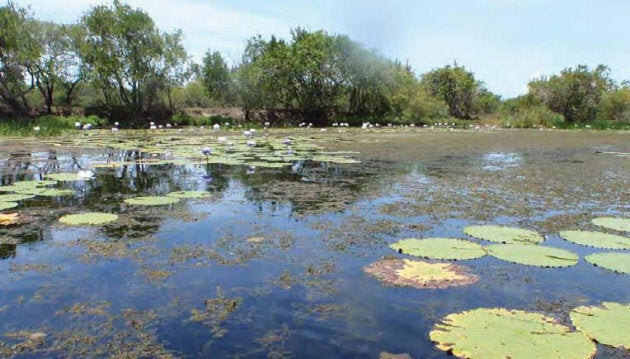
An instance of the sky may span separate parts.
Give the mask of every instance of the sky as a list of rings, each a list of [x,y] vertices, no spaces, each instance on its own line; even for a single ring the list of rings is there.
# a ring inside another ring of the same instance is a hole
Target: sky
[[[407,63],[419,74],[456,62],[474,73],[477,79],[483,81],[489,90],[507,99],[527,92],[527,83],[534,78],[558,73],[564,68],[583,64],[593,68],[599,64],[608,65],[615,81],[630,80],[630,0],[391,0],[387,1],[361,0],[155,0],[126,0],[127,4],[145,10],[162,31],[183,30],[184,45],[195,61],[199,62],[207,50],[220,51],[229,63],[238,63],[247,40],[258,33],[267,38],[272,35],[288,39],[291,28],[300,27],[312,30],[324,30],[332,34],[343,34],[391,59]],[[13,0],[17,4],[30,9],[35,18],[62,23],[74,23],[93,6],[108,2],[104,0]]]

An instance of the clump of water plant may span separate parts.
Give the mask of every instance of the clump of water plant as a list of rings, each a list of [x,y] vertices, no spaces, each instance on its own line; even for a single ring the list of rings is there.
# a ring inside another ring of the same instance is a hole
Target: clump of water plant
[[[397,286],[406,286],[426,289],[445,288],[453,286],[462,286],[474,283],[478,280],[477,276],[470,273],[470,269],[466,267],[449,263],[431,263],[423,261],[414,261],[406,259],[395,259],[389,258],[380,260],[364,268],[365,272],[375,277],[385,284]]]
[[[483,226],[469,226],[464,228],[464,232],[470,236],[484,240],[500,243],[509,244],[517,243],[532,244],[542,243],[545,239],[542,235],[534,231],[520,228],[495,225],[485,225]]]
[[[482,308],[448,315],[439,323],[435,325],[429,336],[439,349],[447,351],[457,357],[475,359],[498,358],[549,358],[570,359],[589,358],[593,357],[596,351],[596,345],[581,333],[572,331],[569,327],[560,324],[553,318],[536,313],[500,308]]]
[[[463,260],[479,258],[488,254],[482,246],[469,240],[450,238],[428,238],[422,239],[408,238],[389,245],[392,249],[396,250],[400,253],[432,259],[447,260]]]

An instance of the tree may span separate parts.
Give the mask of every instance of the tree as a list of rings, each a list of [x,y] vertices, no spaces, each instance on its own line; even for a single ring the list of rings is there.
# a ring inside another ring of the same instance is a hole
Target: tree
[[[442,100],[448,105],[451,116],[464,119],[470,119],[476,110],[476,106],[479,94],[485,90],[482,83],[476,80],[473,73],[466,70],[464,66],[458,66],[456,63],[452,66],[448,65],[444,67],[432,70],[422,76],[422,83],[430,94],[435,97]]]
[[[566,68],[558,75],[554,75],[548,78],[544,77],[529,82],[529,93],[537,98],[555,112],[562,114],[567,122],[587,122],[592,121],[596,118],[598,109],[603,95],[614,88],[614,83],[610,77],[608,66],[600,65],[591,71],[584,65],[578,65],[575,69]]]
[[[181,74],[176,70],[185,60],[185,51],[181,45],[181,33],[163,34],[158,30],[150,16],[140,9],[134,9],[127,5],[115,0],[111,6],[101,5],[92,8],[81,20],[86,29],[86,41],[82,44],[80,54],[84,62],[88,65],[92,81],[99,87],[102,92],[104,103],[109,107],[119,104],[124,105],[130,114],[137,118],[147,109],[156,97],[156,93],[166,87],[165,83],[170,83]]]
[[[201,70],[203,83],[210,98],[221,101],[226,99],[228,96],[230,77],[230,71],[227,64],[220,53],[216,51],[212,52],[208,50],[203,59],[203,65]]]
[[[597,119],[601,121],[614,121],[630,123],[630,86],[622,86],[622,87],[606,93],[602,96],[598,110]]]
[[[41,54],[41,47],[32,34],[29,24],[30,19],[25,10],[17,7],[10,1],[6,6],[0,7],[0,105],[10,112],[21,114],[27,113],[28,105],[26,94],[35,88],[35,80],[33,76],[26,77]]]

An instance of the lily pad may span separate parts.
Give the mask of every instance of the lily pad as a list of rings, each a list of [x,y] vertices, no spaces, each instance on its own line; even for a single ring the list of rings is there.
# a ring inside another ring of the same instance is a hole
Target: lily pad
[[[18,191],[17,193],[23,194],[40,196],[49,197],[58,197],[72,195],[75,193],[73,190],[66,189],[46,188],[32,188],[30,189],[26,189]]]
[[[487,254],[482,245],[463,239],[445,238],[430,238],[420,239],[411,238],[404,239],[389,246],[401,253],[427,258],[445,260],[463,260],[479,258]]]
[[[583,306],[573,309],[570,314],[571,320],[575,328],[600,343],[616,347],[621,347],[630,350],[630,304],[623,304],[611,302],[605,302],[600,306]]]
[[[589,358],[593,357],[596,351],[596,345],[582,333],[571,331],[569,327],[557,323],[555,319],[536,313],[500,308],[482,308],[448,315],[439,323],[435,325],[429,336],[439,349],[450,352],[457,357],[474,359],[501,358],[537,359],[542,358],[573,359]]]
[[[144,197],[139,197],[129,198],[124,200],[125,203],[133,205],[148,206],[155,206],[168,205],[176,203],[179,201],[179,198],[164,196],[146,196]]]
[[[544,246],[536,246],[524,244],[497,244],[495,245],[487,246],[486,249],[491,256],[510,262],[526,265],[544,267],[568,267],[577,264],[579,256],[572,252],[562,249]]]
[[[560,232],[560,236],[568,241],[578,244],[597,248],[610,249],[630,249],[630,238],[616,235],[599,232],[589,231],[573,230],[571,231],[564,231]]]
[[[364,268],[364,272],[374,276],[382,282],[386,284],[398,286],[410,286],[410,287],[431,289],[436,288],[445,288],[453,286],[462,286],[474,283],[478,280],[477,276],[469,273],[469,268],[449,263],[431,263],[423,261],[415,261],[404,259],[383,259]]]
[[[20,215],[18,212],[11,212],[13,213],[8,213],[0,214],[0,226],[7,226],[17,224],[19,223],[19,219]]]
[[[85,180],[90,178],[80,177],[78,173],[53,173],[55,174],[51,174],[44,176],[48,179],[58,181],[80,181]]]
[[[74,214],[62,216],[59,220],[61,222],[68,225],[98,225],[108,223],[117,220],[118,216],[114,214],[109,213],[95,212],[88,212],[90,213]]]
[[[361,163],[361,161],[349,158],[342,157],[326,156],[314,156],[311,161],[318,162],[326,162],[340,164],[356,164]]]
[[[207,191],[175,191],[177,192],[172,192],[167,194],[168,197],[179,198],[184,198],[188,199],[193,198],[203,198],[211,196],[211,193]]]
[[[469,226],[464,228],[464,232],[470,236],[484,240],[495,242],[508,244],[509,243],[514,243],[535,244],[544,242],[544,237],[535,231],[519,228],[494,225],[485,225],[483,226]]]
[[[606,217],[600,217],[592,220],[593,224],[607,228],[620,231],[630,232],[630,218]]]
[[[18,206],[18,203],[14,202],[0,202],[0,210],[4,210],[14,208]]]
[[[609,252],[607,253],[596,253],[585,257],[586,261],[594,265],[613,271],[620,273],[626,274],[630,274],[630,253],[623,253]]]
[[[8,194],[0,195],[0,202],[13,202],[20,201],[32,198],[34,197],[34,195],[22,194],[17,193],[19,194]]]

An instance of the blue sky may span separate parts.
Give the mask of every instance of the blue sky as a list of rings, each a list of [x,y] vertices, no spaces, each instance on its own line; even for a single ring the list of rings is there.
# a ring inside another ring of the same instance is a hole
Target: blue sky
[[[314,30],[323,29],[331,33],[344,34],[390,58],[408,62],[418,74],[455,62],[472,71],[492,91],[506,98],[525,93],[527,82],[535,77],[557,73],[564,68],[582,64],[593,67],[601,63],[608,65],[617,81],[630,79],[630,0],[441,0],[425,1],[397,0],[383,1],[361,0],[321,0],[317,1],[279,0],[266,1],[256,0],[127,0],[128,4],[146,10],[162,30],[182,29],[185,36],[185,45],[195,60],[199,60],[207,49],[218,50],[231,62],[237,62],[248,38],[256,34],[287,37],[291,28],[299,26]],[[16,0],[21,7],[29,5],[37,18],[59,22],[74,22],[93,5],[103,3],[103,0]]]

